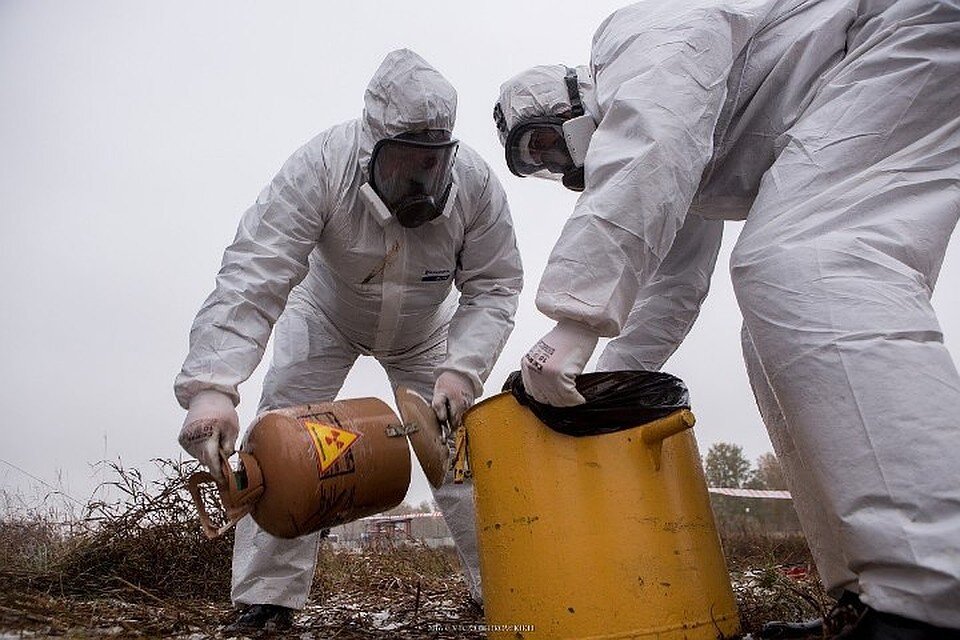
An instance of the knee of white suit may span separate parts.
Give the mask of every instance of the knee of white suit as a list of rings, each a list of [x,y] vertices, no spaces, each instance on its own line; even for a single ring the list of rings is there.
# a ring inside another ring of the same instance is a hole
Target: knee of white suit
[[[817,242],[792,246],[752,247],[749,242],[739,244],[731,259],[731,274],[737,298],[754,343],[769,377],[774,378],[778,374],[771,359],[771,349],[783,356],[811,351],[839,341],[852,342],[874,340],[912,340],[920,343],[941,340],[941,332],[929,300],[929,290],[924,283],[923,274],[885,253],[857,245],[855,241],[840,243],[821,239]]]

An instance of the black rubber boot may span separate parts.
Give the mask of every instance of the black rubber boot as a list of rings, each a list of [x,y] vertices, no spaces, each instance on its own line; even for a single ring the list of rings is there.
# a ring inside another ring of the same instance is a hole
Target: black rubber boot
[[[270,604],[254,604],[243,610],[235,621],[224,629],[225,633],[272,632],[286,630],[292,626],[294,610],[289,608]]]
[[[765,624],[757,636],[758,640],[800,639],[807,640],[960,640],[960,630],[946,629],[892,614],[879,612],[861,603],[858,596],[850,592],[845,592],[833,609],[827,614],[825,619],[817,619],[799,623],[773,622]]]
[[[855,626],[849,627],[830,637],[833,640],[960,640],[960,630],[954,630],[938,627],[922,622],[891,614],[879,612],[868,607],[865,613]]]
[[[800,622],[791,622],[775,621],[764,624],[756,637],[760,640],[775,640],[821,638],[823,635],[823,618],[817,618]]]
[[[784,640],[788,639],[803,640],[820,640],[831,637],[830,634],[855,624],[863,614],[866,608],[860,601],[857,595],[846,590],[838,601],[826,616],[826,624],[823,617],[800,622],[789,622],[775,621],[766,623],[756,635],[759,640]]]

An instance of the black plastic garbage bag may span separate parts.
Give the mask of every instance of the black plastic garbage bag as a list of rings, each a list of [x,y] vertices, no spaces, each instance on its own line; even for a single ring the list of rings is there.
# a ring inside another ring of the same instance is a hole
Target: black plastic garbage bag
[[[680,409],[690,409],[689,392],[681,379],[666,373],[649,371],[619,371],[582,374],[576,378],[576,388],[586,400],[586,404],[561,408],[539,403],[526,393],[520,372],[516,370],[508,378],[502,390],[510,391],[520,404],[528,406],[540,420],[557,432],[573,436],[584,436],[611,433],[638,426],[664,417]]]

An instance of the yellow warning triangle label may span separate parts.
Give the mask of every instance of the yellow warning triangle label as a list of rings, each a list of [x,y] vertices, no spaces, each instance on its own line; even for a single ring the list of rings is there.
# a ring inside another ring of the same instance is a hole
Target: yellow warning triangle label
[[[317,451],[321,475],[356,442],[360,434],[349,431],[326,424],[312,421],[304,421],[303,424],[310,435]]]

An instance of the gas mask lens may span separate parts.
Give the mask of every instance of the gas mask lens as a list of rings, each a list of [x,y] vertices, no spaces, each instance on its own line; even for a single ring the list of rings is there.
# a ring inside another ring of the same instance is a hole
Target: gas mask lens
[[[560,179],[563,174],[573,169],[574,164],[567,147],[563,132],[562,121],[533,122],[515,127],[509,134],[506,144],[506,155],[509,168],[516,176],[535,176],[556,179]]]
[[[381,140],[375,146],[371,160],[370,180],[372,188],[391,212],[404,227],[417,227],[441,215],[452,183],[452,172],[459,141],[450,138],[446,132],[422,132],[424,133]],[[435,140],[444,136],[447,140]]]

